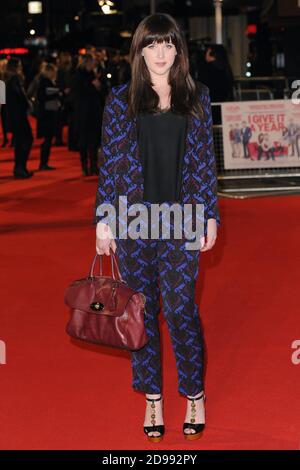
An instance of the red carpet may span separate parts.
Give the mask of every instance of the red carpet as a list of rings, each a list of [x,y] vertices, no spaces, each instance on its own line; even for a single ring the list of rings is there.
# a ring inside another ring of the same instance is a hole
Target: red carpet
[[[1,430],[0,449],[288,449],[300,449],[300,411],[299,407],[300,365],[291,363],[292,341],[300,339],[298,294],[299,282],[300,197],[296,196],[238,200],[221,199],[220,204],[222,222],[216,246],[212,251],[201,255],[201,273],[198,280],[198,300],[205,333],[207,348],[206,394],[207,428],[201,441],[186,442],[180,432],[185,413],[185,399],[178,394],[175,362],[163,313],[160,317],[164,345],[163,356],[166,436],[161,444],[148,444],[142,430],[145,404],[143,395],[132,390],[129,353],[108,348],[76,344],[63,332],[69,314],[63,302],[64,289],[71,280],[86,275],[94,254],[95,236],[92,217],[97,177],[81,177],[78,154],[69,152],[64,148],[54,148],[50,163],[57,167],[57,171],[36,173],[31,180],[12,180],[12,149],[0,150],[1,218],[1,293],[0,340],[5,341],[7,350],[6,364],[0,365],[1,394],[0,414]],[[31,154],[29,169],[36,170],[38,166],[38,147]]]

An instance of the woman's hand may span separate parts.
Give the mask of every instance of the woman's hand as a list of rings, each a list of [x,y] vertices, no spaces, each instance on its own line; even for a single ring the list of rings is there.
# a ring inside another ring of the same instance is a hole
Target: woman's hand
[[[110,248],[113,248],[112,249],[115,254],[116,248],[116,244],[113,238],[113,235],[110,228],[107,224],[99,222],[97,223],[96,232],[96,250],[97,254],[102,255],[104,254],[109,256],[110,254]]]
[[[217,224],[216,219],[212,218],[207,220],[207,232],[206,243],[205,241],[205,237],[201,237],[201,244],[202,248],[200,248],[200,251],[207,251],[211,249],[214,245],[216,241],[217,237]]]

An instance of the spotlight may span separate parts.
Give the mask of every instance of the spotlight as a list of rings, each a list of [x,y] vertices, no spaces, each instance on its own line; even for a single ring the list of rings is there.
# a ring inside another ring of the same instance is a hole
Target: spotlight
[[[40,1],[29,1],[28,4],[28,13],[31,14],[41,14],[42,12],[42,2]]]
[[[117,13],[117,10],[113,9],[115,6],[114,2],[110,0],[98,0],[98,3],[102,11],[105,15],[108,14],[113,14]]]

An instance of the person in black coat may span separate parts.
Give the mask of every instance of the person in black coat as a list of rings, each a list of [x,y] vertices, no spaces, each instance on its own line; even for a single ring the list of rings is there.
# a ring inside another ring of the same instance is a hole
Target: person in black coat
[[[218,102],[231,101],[233,98],[233,88],[234,80],[226,50],[223,45],[210,45],[207,49],[205,55],[205,63],[199,71],[199,80],[209,88],[212,102]]]
[[[209,88],[211,100],[212,103],[219,103],[233,100],[233,92],[234,78],[228,58],[227,52],[223,45],[217,44],[213,44],[208,47],[205,54],[205,61],[199,68],[198,79]],[[219,106],[212,106],[212,115],[214,124],[221,124],[221,110]]]
[[[95,73],[95,63],[94,59],[89,53],[82,57],[75,76],[73,93],[75,105],[75,110],[78,138],[79,148],[83,176],[98,175],[97,160],[97,154],[98,148],[101,143],[101,136],[102,116],[104,103],[104,99],[101,82]]]
[[[48,62],[42,61],[39,67],[38,72],[34,77],[30,83],[27,89],[27,96],[31,104],[31,109],[30,114],[35,118],[37,118],[37,108],[38,104],[37,97],[37,93],[39,85],[40,77],[43,70],[47,63]]]
[[[50,155],[52,141],[57,129],[57,115],[61,104],[60,101],[60,94],[59,89],[56,85],[55,81],[56,79],[57,69],[55,65],[50,63],[47,63],[42,71],[37,92],[37,99],[38,103],[37,110],[37,117],[38,121],[37,128],[37,138],[45,137],[41,146],[40,163],[39,170],[54,170],[56,167],[49,166],[48,163]]]
[[[33,176],[33,172],[28,171],[26,167],[33,141],[33,137],[31,127],[28,118],[28,112],[30,108],[30,104],[25,93],[23,85],[24,81],[22,66],[20,59],[14,57],[9,59],[6,68],[5,76],[6,88],[6,103],[7,131],[13,133],[14,147],[14,156],[15,160],[14,169],[14,177],[20,179],[28,178]]]

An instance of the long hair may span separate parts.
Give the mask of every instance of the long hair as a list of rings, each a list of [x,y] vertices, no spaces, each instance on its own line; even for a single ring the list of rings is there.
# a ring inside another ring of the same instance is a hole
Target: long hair
[[[199,88],[192,78],[189,72],[189,62],[187,45],[184,37],[177,23],[173,17],[164,13],[158,13],[148,16],[140,22],[134,34],[132,41],[130,50],[131,76],[130,84],[127,90],[128,114],[131,117],[135,117],[141,112],[158,112],[159,97],[152,87],[151,77],[142,55],[142,49],[153,42],[173,42],[177,53],[173,64],[170,69],[168,77],[168,82],[171,88],[171,108],[175,113],[186,114],[192,113],[196,118],[203,117],[203,111],[199,97]]]
[[[0,62],[0,79],[4,79],[5,75],[5,71],[7,66],[7,61],[8,63],[7,59],[1,59]]]

